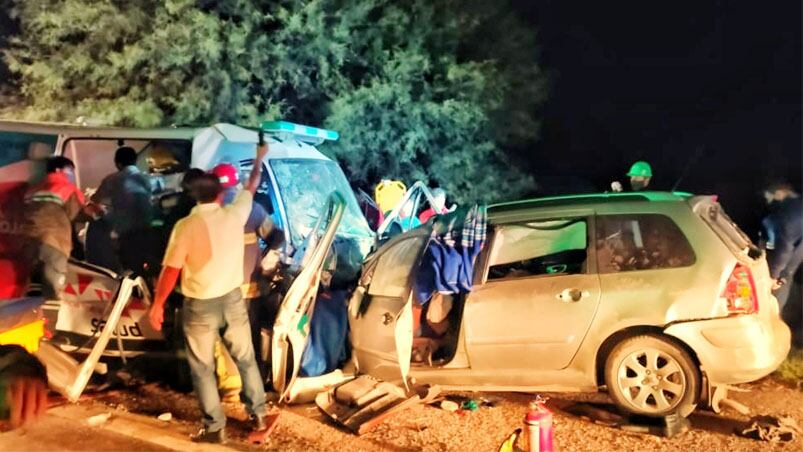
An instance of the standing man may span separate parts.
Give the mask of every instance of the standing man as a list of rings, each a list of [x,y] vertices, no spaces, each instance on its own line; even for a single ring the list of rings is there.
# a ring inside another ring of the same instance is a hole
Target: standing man
[[[243,284],[241,289],[248,308],[253,344],[262,380],[266,381],[268,376],[267,365],[261,354],[261,332],[263,325],[267,325],[269,320],[264,298],[267,294],[267,287],[261,264],[263,260],[263,250],[260,244],[260,238],[266,245],[266,251],[277,256],[283,241],[282,233],[274,224],[266,209],[255,200],[252,204],[250,214],[243,230],[244,240]],[[222,205],[226,206],[233,202],[240,190],[239,171],[232,163],[223,163],[214,167],[212,172],[218,179],[223,189],[223,198]],[[263,269],[268,273],[272,273],[275,269],[275,268]],[[278,266],[278,259],[270,259],[274,263]]]
[[[636,161],[631,167],[627,175],[630,179],[630,183],[631,191],[636,192],[646,190],[650,183],[653,176],[651,166],[647,161]],[[611,185],[614,192],[622,192],[623,190],[622,184],[618,181],[614,181]]]
[[[768,226],[774,236],[773,250],[769,253],[768,261],[771,276],[775,281],[774,290],[782,312],[788,299],[793,279],[803,260],[803,199],[786,183],[776,183],[768,187],[764,192],[766,200],[770,204],[772,212],[763,223]]]
[[[151,223],[153,216],[153,209],[151,205],[151,187],[149,178],[136,167],[137,153],[133,148],[125,146],[116,150],[114,160],[118,171],[104,178],[98,189],[92,197],[92,201],[103,206],[107,212],[106,219],[110,222],[113,237],[116,237],[119,259],[122,269],[141,273],[145,264],[158,259],[155,255],[156,249]]]
[[[48,159],[46,165],[46,176],[43,181],[29,189],[25,196],[25,232],[31,242],[27,255],[33,262],[33,275],[43,283],[43,295],[48,299],[58,299],[66,279],[68,260],[72,250],[72,222],[82,210],[90,213],[85,204],[85,198],[74,182],[74,163],[65,157],[57,156]]]
[[[222,207],[222,188],[217,177],[211,174],[201,175],[190,182],[191,194],[198,204],[187,217],[177,222],[170,237],[156,289],[154,303],[149,313],[149,319],[153,328],[158,331],[162,328],[165,303],[181,273],[181,291],[185,297],[183,326],[194,388],[202,410],[204,427],[191,439],[197,442],[222,443],[226,441],[225,430],[226,419],[221,406],[216,384],[214,350],[220,331],[223,331],[223,341],[236,363],[243,382],[243,398],[256,430],[264,430],[265,395],[254,353],[248,316],[240,287],[243,282],[244,241],[243,230],[251,211],[253,196],[260,182],[262,162],[268,151],[267,143],[257,147],[255,164],[245,187],[231,204]]]

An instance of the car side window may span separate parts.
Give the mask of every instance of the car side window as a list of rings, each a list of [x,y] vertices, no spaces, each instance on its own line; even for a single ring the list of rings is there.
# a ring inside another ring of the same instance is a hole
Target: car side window
[[[503,225],[497,228],[489,260],[489,270],[487,280],[511,279],[535,276],[575,274],[585,273],[587,269],[588,222],[583,218],[572,218],[530,222],[521,224]]]
[[[596,225],[597,231],[596,240],[599,273],[611,273],[684,267],[694,265],[696,258],[693,249],[682,231],[669,217],[658,214],[630,214],[626,215],[605,215],[597,217]]]
[[[379,257],[368,291],[369,295],[389,297],[404,297],[409,288],[409,280],[411,273],[413,273],[422,249],[428,237],[422,236],[417,236],[402,241],[394,245]]]

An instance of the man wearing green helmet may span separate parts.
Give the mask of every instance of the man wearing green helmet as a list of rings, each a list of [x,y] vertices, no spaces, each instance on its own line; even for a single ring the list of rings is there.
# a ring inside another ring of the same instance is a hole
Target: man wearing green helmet
[[[652,170],[650,164],[644,161],[636,161],[631,167],[627,175],[630,179],[631,191],[641,191],[647,189],[652,177]],[[618,192],[624,191],[621,182],[616,181],[611,184],[613,191]]]

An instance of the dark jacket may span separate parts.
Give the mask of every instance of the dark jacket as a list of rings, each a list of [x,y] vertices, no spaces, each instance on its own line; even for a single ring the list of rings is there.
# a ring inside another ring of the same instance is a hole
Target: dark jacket
[[[772,278],[791,278],[803,259],[803,199],[797,197],[787,199],[781,202],[770,215],[769,219],[775,230],[775,245],[774,250],[769,257],[769,265]]]

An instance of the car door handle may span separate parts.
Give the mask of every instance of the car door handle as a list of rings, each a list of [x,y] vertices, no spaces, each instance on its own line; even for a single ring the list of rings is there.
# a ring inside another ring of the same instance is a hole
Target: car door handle
[[[586,291],[582,291],[573,287],[572,289],[565,289],[560,293],[556,295],[556,298],[562,301],[567,302],[577,302],[584,298],[590,297],[590,292]]]

